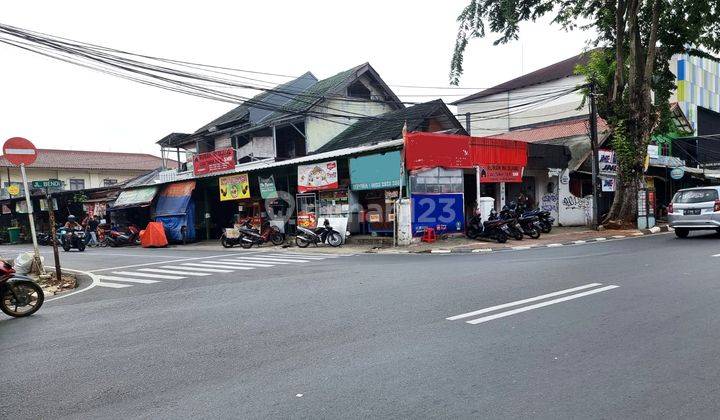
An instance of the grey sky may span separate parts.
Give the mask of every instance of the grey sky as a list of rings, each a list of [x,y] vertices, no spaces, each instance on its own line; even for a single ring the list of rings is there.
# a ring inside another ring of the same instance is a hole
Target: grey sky
[[[4,2],[0,22],[19,27],[151,55],[268,72],[297,75],[309,70],[321,78],[369,60],[389,85],[448,86],[449,64],[456,32],[456,17],[467,0],[363,1],[145,1],[127,0],[122,2],[25,0],[21,2]],[[39,147],[113,151],[160,153],[154,142],[170,132],[191,132],[232,107],[228,104],[206,100],[141,85],[35,55],[0,43],[0,141],[13,136],[27,137]],[[521,41],[505,46],[492,47],[491,40],[476,40],[467,50],[462,87],[487,87],[535,69],[576,54],[584,47],[587,34],[580,32],[567,33],[544,22],[522,25]],[[393,88],[405,100],[434,99],[403,96],[409,94],[439,95],[448,91]],[[286,80],[261,76],[267,81]],[[449,94],[469,93],[473,91],[454,91]]]

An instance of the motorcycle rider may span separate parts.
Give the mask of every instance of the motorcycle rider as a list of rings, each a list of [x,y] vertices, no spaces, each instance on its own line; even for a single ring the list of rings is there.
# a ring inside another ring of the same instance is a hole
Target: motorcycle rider
[[[67,221],[64,226],[65,228],[73,230],[82,226],[76,221],[76,217],[72,214],[68,216]]]

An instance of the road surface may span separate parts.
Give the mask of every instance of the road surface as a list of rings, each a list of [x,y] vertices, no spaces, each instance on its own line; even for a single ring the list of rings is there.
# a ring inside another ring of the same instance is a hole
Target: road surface
[[[311,256],[279,249],[252,252],[104,249],[64,257],[70,267],[93,272],[105,284],[47,304],[35,315],[25,319],[0,318],[3,393],[0,418],[349,418],[372,417],[437,418],[580,418],[715,417],[719,411],[720,365],[716,359],[720,345],[720,239],[713,235],[680,240],[669,234],[599,243],[488,254]]]

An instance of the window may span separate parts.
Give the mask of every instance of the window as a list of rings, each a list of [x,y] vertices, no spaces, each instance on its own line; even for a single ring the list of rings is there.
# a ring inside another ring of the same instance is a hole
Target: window
[[[351,97],[360,98],[370,100],[371,98],[371,92],[361,81],[356,81],[347,88],[348,96]]]
[[[83,190],[85,187],[85,183],[84,179],[69,179],[69,189],[72,190]]]
[[[103,182],[103,186],[109,186],[116,185],[118,181],[117,179],[104,179]]]

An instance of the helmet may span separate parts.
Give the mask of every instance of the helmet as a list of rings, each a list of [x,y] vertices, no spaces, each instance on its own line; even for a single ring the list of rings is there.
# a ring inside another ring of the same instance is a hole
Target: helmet
[[[73,215],[69,215],[67,219],[69,221],[75,221],[76,219],[77,218]]]

